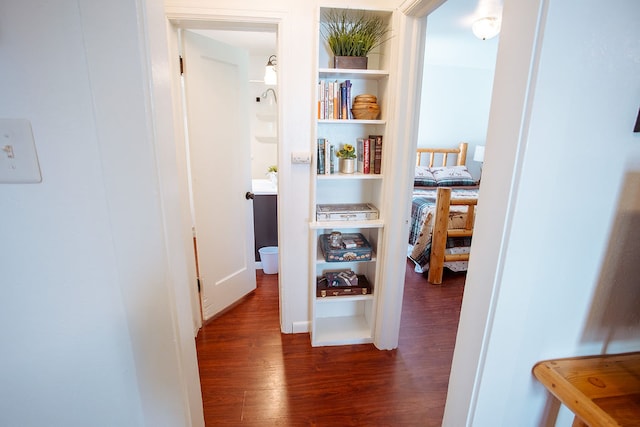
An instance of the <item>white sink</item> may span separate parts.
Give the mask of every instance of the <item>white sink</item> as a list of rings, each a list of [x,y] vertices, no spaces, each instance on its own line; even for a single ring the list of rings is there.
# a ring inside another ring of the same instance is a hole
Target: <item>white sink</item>
[[[277,195],[277,186],[271,180],[265,179],[252,179],[252,192],[256,195]]]

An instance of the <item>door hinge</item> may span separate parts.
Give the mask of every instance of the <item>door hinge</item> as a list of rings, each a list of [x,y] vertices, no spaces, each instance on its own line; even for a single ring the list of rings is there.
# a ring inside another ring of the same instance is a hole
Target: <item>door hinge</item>
[[[183,75],[184,73],[184,62],[182,56],[179,56],[179,62],[180,74]]]
[[[197,278],[197,289],[199,294],[201,291],[201,285],[200,280],[201,279]]]

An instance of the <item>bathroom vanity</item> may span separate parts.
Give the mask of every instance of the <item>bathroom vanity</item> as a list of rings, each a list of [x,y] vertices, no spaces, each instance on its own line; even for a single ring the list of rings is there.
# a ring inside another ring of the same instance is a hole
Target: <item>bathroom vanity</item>
[[[277,219],[277,186],[269,180],[252,180],[252,188],[254,195],[253,203],[254,225],[255,257],[256,262],[261,260],[258,252],[259,248],[269,246],[278,246]]]

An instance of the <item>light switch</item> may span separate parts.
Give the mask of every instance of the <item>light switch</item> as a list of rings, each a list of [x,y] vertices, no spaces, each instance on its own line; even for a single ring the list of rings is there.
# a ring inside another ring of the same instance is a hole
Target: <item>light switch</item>
[[[294,164],[310,164],[311,162],[311,156],[309,152],[292,152],[291,155],[291,162]]]
[[[31,125],[28,119],[0,119],[0,183],[40,183],[42,179],[33,136]]]

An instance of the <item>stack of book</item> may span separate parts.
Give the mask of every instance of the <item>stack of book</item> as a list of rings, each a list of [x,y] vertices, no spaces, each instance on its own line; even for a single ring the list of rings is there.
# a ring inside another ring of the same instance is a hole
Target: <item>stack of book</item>
[[[357,165],[357,172],[363,174],[381,174],[382,164],[382,149],[383,139],[382,135],[369,135],[369,138],[358,138],[355,145]],[[336,156],[336,148],[327,138],[318,138],[317,143],[317,175],[338,173],[338,159]]]
[[[324,80],[320,80],[318,84],[318,108],[317,119],[328,120],[334,119],[345,120],[353,119],[351,108],[351,89],[352,85],[349,79],[343,82]]]

